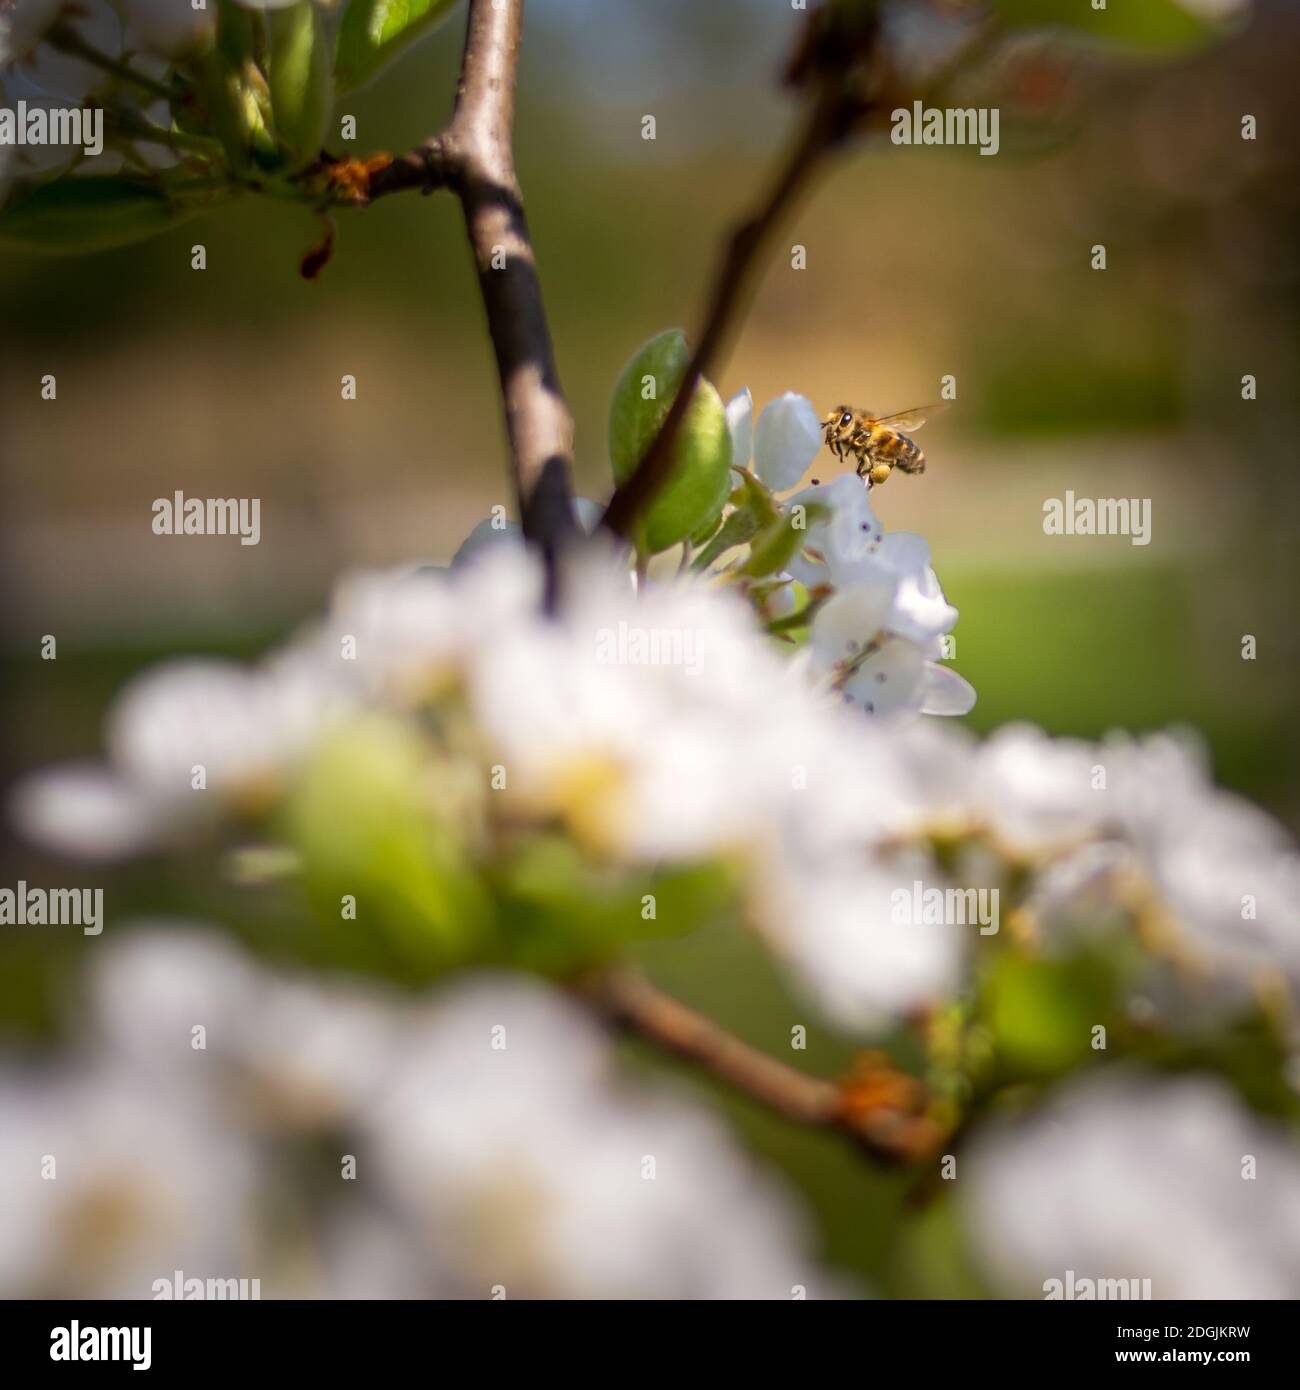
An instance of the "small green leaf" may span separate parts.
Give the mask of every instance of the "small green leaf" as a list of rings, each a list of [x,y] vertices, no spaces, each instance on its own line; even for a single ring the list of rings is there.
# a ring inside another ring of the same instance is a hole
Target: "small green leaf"
[[[984,983],[981,1013],[992,1034],[1000,1062],[1020,1077],[1059,1074],[1083,1063],[1092,1054],[1092,1028],[1109,1021],[1113,1010],[1114,979],[1101,961],[1086,956],[1065,960],[1030,959],[1008,952],[997,957]]]
[[[1010,27],[1064,28],[1101,40],[1140,49],[1179,52],[1197,48],[1212,40],[1220,29],[1176,0],[1114,0],[1104,9],[1094,9],[1089,0],[994,0],[994,7],[1001,22]]]
[[[341,23],[333,72],[339,92],[351,90],[371,80],[379,70],[417,39],[432,31],[453,8],[456,0],[351,0]]]
[[[0,243],[53,254],[73,254],[119,247],[161,233],[198,209],[196,204],[173,201],[156,183],[118,176],[96,177],[66,176],[15,195],[0,212]]]
[[[324,12],[311,0],[301,0],[291,7],[267,11],[271,50],[268,75],[275,131],[279,141],[300,161],[314,159],[320,152],[333,101],[333,79],[331,69],[331,40]]]
[[[692,562],[692,569],[702,572],[707,569],[726,551],[749,541],[758,533],[758,520],[750,509],[738,509],[731,512],[706,546]]]
[[[638,525],[637,544],[644,553],[657,553],[699,533],[720,514],[730,489],[731,442],[722,400],[711,382],[699,382],[676,439],[673,471]],[[609,449],[615,479],[620,485],[630,477],[659,431],[684,375],[689,357],[683,332],[669,329],[643,346],[625,367],[612,397],[609,428]]]
[[[711,863],[663,869],[640,877],[613,876],[586,861],[571,840],[558,835],[544,835],[521,843],[493,882],[501,905],[502,959],[513,967],[554,975],[568,975],[615,957],[630,941],[686,934],[714,920],[734,898],[734,877],[728,865]]]
[[[365,951],[370,958],[389,961],[394,973],[419,981],[483,955],[491,949],[494,929],[490,899],[473,868],[453,816],[441,814],[430,789],[437,786],[445,798],[452,778],[438,779],[429,749],[416,734],[394,721],[370,715],[342,727],[319,747],[290,803],[286,821],[290,844],[301,856],[304,882],[323,929],[337,938],[339,956]],[[355,918],[345,919],[341,911],[345,896],[355,901]]]
[[[752,577],[762,577],[783,570],[806,538],[806,530],[794,527],[789,517],[782,515],[765,529],[753,542],[749,558],[743,567],[743,572]]]

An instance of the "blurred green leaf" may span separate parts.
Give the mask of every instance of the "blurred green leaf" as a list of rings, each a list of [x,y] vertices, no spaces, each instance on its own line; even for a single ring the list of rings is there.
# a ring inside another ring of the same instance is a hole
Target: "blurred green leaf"
[[[279,139],[299,160],[315,158],[320,153],[333,101],[331,38],[325,13],[311,0],[301,0],[291,7],[267,11],[271,50],[268,74],[275,130]]]
[[[121,176],[93,177],[66,176],[13,196],[0,213],[0,243],[56,254],[73,254],[125,245],[158,234],[198,209],[198,203],[183,203],[168,196],[158,184]]]
[[[712,384],[702,380],[697,387],[676,440],[674,466],[670,477],[638,524],[638,548],[655,554],[696,534],[721,513],[730,489],[731,441],[722,400]],[[670,329],[646,343],[627,364],[615,388],[610,408],[609,449],[615,480],[620,484],[631,476],[657,434],[681,383],[689,357],[683,332]],[[644,398],[652,387],[653,398]]]
[[[1093,1056],[1092,1031],[1097,1024],[1107,1025],[1112,1014],[1114,985],[1112,977],[1097,958],[1082,957],[1066,961],[1030,959],[1008,951],[997,956],[983,985],[980,1013],[992,1033],[999,1062],[1021,1076],[1041,1077],[1061,1073]]]
[[[898,1262],[904,1297],[929,1299],[970,1300],[989,1297],[989,1291],[973,1262],[970,1242],[961,1220],[960,1203],[955,1193],[945,1192],[941,1197],[917,1207],[910,1221],[903,1225]],[[945,1187],[957,1187],[961,1184],[944,1184]]]
[[[345,13],[340,29],[334,66],[334,73],[339,93],[350,90],[371,80],[379,70],[417,39],[430,32],[446,17],[455,4],[455,0],[352,0]]]
[[[997,16],[1004,24],[1014,27],[1058,27],[1073,30],[1099,39],[1150,50],[1183,51],[1199,47],[1212,40],[1218,28],[1176,0],[1111,0],[1106,9],[1094,9],[1089,0],[992,0]]]
[[[292,799],[286,823],[291,844],[301,854],[306,888],[323,928],[351,936],[376,935],[376,955],[387,950],[410,978],[423,979],[482,955],[490,948],[492,926],[491,901],[467,859],[466,847],[448,817],[439,816],[431,791],[430,749],[411,730],[379,717],[368,717],[344,726],[320,746]],[[356,899],[355,921],[342,917],[343,896]]]
[[[612,873],[586,861],[571,841],[559,836],[539,836],[521,845],[494,884],[500,897],[504,955],[511,965],[560,976],[607,961],[633,940],[685,934],[716,918],[734,896],[732,876],[726,866],[710,864],[669,869],[630,880],[621,872]]]

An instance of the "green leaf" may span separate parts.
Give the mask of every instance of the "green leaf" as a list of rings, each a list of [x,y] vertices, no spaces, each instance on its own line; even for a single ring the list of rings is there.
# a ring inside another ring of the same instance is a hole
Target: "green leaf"
[[[1018,1075],[1034,1077],[1064,1073],[1092,1056],[1092,1028],[1109,1023],[1113,1012],[1115,983],[1112,974],[1098,958],[1083,956],[1068,960],[1027,959],[1008,951],[997,957],[984,984],[981,1013],[991,1032],[1000,1062]]]
[[[726,551],[750,541],[758,531],[758,520],[751,510],[743,508],[731,511],[706,546],[692,562],[692,569],[701,572],[707,569]]]
[[[158,184],[120,176],[94,177],[66,176],[14,195],[0,213],[0,243],[53,254],[71,254],[108,249],[138,241],[163,232],[197,210],[196,202],[183,203],[168,196]]]
[[[351,0],[340,27],[334,69],[337,87],[340,93],[360,86],[371,80],[379,70],[417,39],[432,31],[453,8],[456,0]]]
[[[287,815],[288,838],[302,859],[304,881],[322,928],[340,940],[337,956],[345,958],[366,949],[371,960],[388,961],[393,972],[418,981],[487,954],[493,947],[491,900],[471,865],[456,819],[473,819],[464,808],[442,815],[435,801],[434,788],[443,801],[454,800],[454,776],[438,777],[431,750],[411,729],[378,716],[368,716],[339,729],[317,751],[291,801]],[[355,920],[342,917],[344,895],[355,899]]]
[[[762,577],[785,569],[789,562],[806,538],[806,530],[793,527],[790,517],[782,515],[765,529],[753,542],[749,558],[743,567],[743,573],[753,577]]]
[[[275,131],[280,142],[300,161],[314,159],[320,152],[333,101],[333,80],[331,68],[331,40],[324,12],[311,0],[300,0],[293,7],[267,11],[271,50],[268,75]]]
[[[493,883],[501,902],[502,958],[514,967],[554,975],[568,975],[616,957],[630,941],[687,934],[714,920],[734,898],[734,875],[728,865],[715,863],[677,867],[628,878],[587,862],[570,838],[546,834],[520,844]]]
[[[1179,52],[1200,47],[1212,40],[1221,29],[1175,0],[1110,0],[1106,9],[1094,9],[1089,0],[992,0],[998,17],[1004,24],[1014,27],[1058,27],[1072,30],[1094,38],[1140,49]]]
[[[731,442],[722,400],[711,382],[699,382],[677,436],[672,473],[638,524],[637,545],[645,553],[658,553],[697,534],[720,515],[730,489]],[[626,366],[614,390],[610,411],[609,450],[616,483],[622,484],[633,473],[658,432],[682,381],[689,357],[683,332],[669,329],[643,346]]]

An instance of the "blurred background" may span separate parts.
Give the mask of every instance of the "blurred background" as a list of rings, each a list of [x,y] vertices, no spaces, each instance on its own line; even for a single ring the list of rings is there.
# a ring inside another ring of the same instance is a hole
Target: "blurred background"
[[[1004,102],[1001,153],[858,145],[836,162],[777,242],[747,323],[717,384],[725,397],[748,385],[758,405],[784,390],[888,412],[938,398],[942,376],[957,378],[956,405],[925,430],[926,476],[895,479],[875,500],[885,527],[925,534],[949,598],[960,608],[955,667],[977,687],[976,731],[1021,718],[1073,735],[1189,724],[1204,734],[1220,778],[1300,828],[1296,716],[1300,237],[1300,94],[1294,81],[1300,6],[1262,0],[1242,31],[1215,49],[1170,63],[1047,53]],[[0,254],[0,521],[6,582],[4,727],[10,773],[97,749],[103,707],[128,675],[170,652],[253,655],[321,606],[339,570],[448,557],[473,524],[510,496],[494,369],[457,203],[407,194],[341,217],[335,257],[314,285],[296,274],[320,227],[301,210],[246,199],[138,247],[71,260]],[[564,385],[576,418],[579,491],[607,495],[606,405],[622,362],[665,326],[693,328],[726,231],[757,196],[796,119],[778,78],[804,15],[768,0],[530,0],[515,146]],[[719,1094],[751,1146],[789,1172],[823,1220],[826,1255],[886,1294],[973,1292],[940,1231],[894,1240],[901,1181],[872,1175],[836,1140],[798,1132]],[[724,925],[644,952],[652,974],[759,1045],[785,1048],[791,1021],[807,1021],[751,946]],[[462,39],[458,17],[337,111],[357,117],[356,154],[408,148],[440,127],[449,109]],[[79,945],[8,936],[0,947],[0,1030],[8,1041],[46,1029]],[[153,536],[151,502],[175,493],[261,499],[262,542]],[[1151,499],[1152,542],[1044,535],[1043,504],[1070,489],[1079,497]],[[172,868],[145,865],[104,879],[111,914],[214,911],[212,901]],[[0,882],[67,878],[4,832]],[[847,1062],[849,1043],[816,1028],[799,1063],[825,1075]],[[40,400],[43,374],[57,376],[58,402]],[[43,635],[57,636],[57,662],[39,659]],[[357,376],[357,400],[340,400],[342,374]],[[194,244],[207,246],[207,270],[189,268]],[[1258,139],[1242,141],[1242,115],[1257,117]],[[1258,400],[1242,400],[1243,375],[1258,379]],[[656,117],[656,140],[642,140],[642,116]],[[257,909],[232,898],[236,926]]]

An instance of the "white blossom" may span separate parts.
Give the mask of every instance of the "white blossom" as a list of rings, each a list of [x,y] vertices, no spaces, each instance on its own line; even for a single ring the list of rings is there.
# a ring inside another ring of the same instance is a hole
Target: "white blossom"
[[[195,925],[151,924],[107,945],[93,969],[91,998],[95,1036],[178,1106],[190,1104],[200,1092],[203,1105],[223,1109],[229,1123],[245,1128],[308,1129],[341,1123],[375,1090],[389,1062],[403,1014],[392,1001],[357,984],[279,976],[260,969],[226,938]],[[202,1048],[195,1048],[195,1027],[202,1027]]]
[[[120,0],[128,26],[128,41],[132,46],[173,61],[181,61],[195,56],[213,45],[216,35],[216,9],[195,9],[189,0]]]
[[[11,0],[0,7],[0,69],[30,56],[45,34],[59,18],[66,0]]]
[[[749,467],[753,456],[753,402],[752,395],[748,388],[743,388],[726,403],[725,412],[731,443],[731,463],[733,468],[742,470]]]
[[[1100,830],[1110,814],[1111,804],[1093,769],[1099,764],[1097,747],[1082,740],[1052,738],[1036,727],[1023,723],[1004,726],[986,741],[979,750],[973,783],[977,815],[1009,852],[1031,856],[1068,847]]]
[[[224,814],[256,812],[273,801],[289,768],[310,746],[329,714],[334,693],[320,680],[314,658],[291,646],[257,669],[210,659],[186,659],[163,663],[130,682],[115,699],[106,719],[107,760],[102,766],[77,762],[34,774],[13,788],[10,810],[21,832],[61,853],[91,858],[111,858],[167,843]]]
[[[503,541],[518,543],[523,540],[523,528],[519,523],[496,517],[489,517],[478,523],[458,548],[451,561],[451,569],[462,568],[486,546],[499,544]],[[573,500],[574,518],[582,534],[590,535],[595,531],[603,515],[603,507],[592,499],[577,496]]]
[[[961,933],[973,930],[950,923],[898,921],[894,912],[896,892],[911,896],[915,882],[942,889],[947,886],[926,856],[915,854],[889,858],[858,853],[777,856],[757,870],[755,911],[760,928],[800,985],[827,1018],[854,1032],[875,1032],[912,1010],[948,999],[958,986],[964,949]]]
[[[0,1079],[0,1292],[6,1297],[150,1298],[153,1281],[181,1268],[203,1276],[225,1277],[240,1272],[249,1250],[252,1196],[257,1170],[255,1154],[236,1133],[163,1103],[141,1077],[122,1067],[97,1064],[44,1073],[12,1073]]]
[[[783,1190],[737,1151],[716,1122],[681,1101],[615,1081],[603,1037],[585,1019],[540,985],[491,979],[451,991],[405,1048],[390,1086],[377,1098],[367,1121],[368,1154],[407,1224],[436,1259],[443,1292],[482,1295],[501,1284],[509,1297],[789,1298],[796,1284],[815,1292],[826,1287],[810,1256],[806,1230]]]
[[[753,428],[753,460],[755,474],[774,491],[781,492],[795,486],[810,466],[822,445],[821,426],[815,410],[807,398],[791,391],[766,404]]]
[[[17,31],[29,45],[20,72],[38,91],[58,104],[81,104],[90,92],[107,80],[104,68],[90,61],[58,50],[48,43],[29,44],[34,31],[38,41],[57,18],[66,23],[85,41],[108,59],[117,60],[123,55],[122,21],[108,0],[79,0],[74,4],[60,5],[54,14],[38,0],[31,21],[20,20]],[[20,16],[25,7],[21,2],[14,13]],[[15,43],[13,53],[21,56],[22,52]]]
[[[1149,1279],[1154,1299],[1294,1298],[1300,1295],[1300,1153],[1293,1139],[1253,1115],[1223,1083],[1198,1076],[1179,1079],[1125,1076],[1079,1082],[1021,1122],[996,1124],[979,1136],[962,1162],[959,1192],[981,1260],[1000,1292],[1039,1298],[1051,1279]]]

